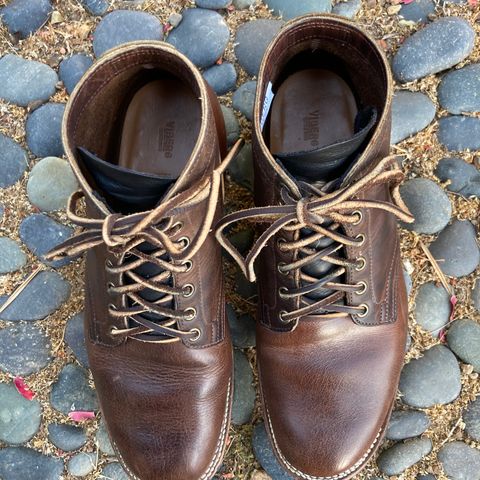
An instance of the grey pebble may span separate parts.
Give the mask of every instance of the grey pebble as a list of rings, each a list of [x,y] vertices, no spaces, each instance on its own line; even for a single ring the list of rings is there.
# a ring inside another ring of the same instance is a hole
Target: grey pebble
[[[232,0],[195,0],[195,2],[196,6],[200,8],[213,9],[222,9],[226,8],[232,4]]]
[[[18,144],[8,137],[0,133],[0,170],[2,173],[0,177],[0,188],[6,188],[16,183],[21,178],[27,167],[27,155],[23,148]]]
[[[97,455],[94,453],[79,452],[68,460],[67,465],[67,471],[72,475],[78,477],[82,477],[87,475],[93,471],[96,467],[97,461]]]
[[[168,22],[171,26],[175,28],[176,27],[180,24],[183,18],[183,17],[180,13],[174,12],[168,17]]]
[[[23,267],[26,263],[27,259],[26,254],[22,250],[17,242],[7,237],[0,237],[0,275],[3,274],[16,271]]]
[[[193,8],[184,10],[182,14],[183,18],[179,26],[172,31],[169,35],[167,41],[183,53],[196,65],[201,68],[205,68],[211,66],[223,55],[229,39],[230,33],[228,26],[222,16],[218,13],[207,9]]]
[[[232,97],[232,104],[234,109],[240,111],[247,119],[251,121],[253,117],[253,112],[255,97],[257,82],[255,81],[248,81],[241,85],[234,93]]]
[[[400,188],[402,198],[415,219],[413,223],[402,223],[402,227],[415,232],[420,233],[431,234],[436,233],[444,229],[450,220],[452,212],[451,204],[447,195],[441,187],[431,180],[426,178],[414,178],[406,181]]]
[[[478,118],[464,116],[458,115],[460,116],[449,116],[440,118],[438,122],[439,126],[437,134],[439,140],[444,146],[453,151],[476,150],[480,149],[480,119]]]
[[[480,262],[480,251],[477,244],[475,227],[468,221],[455,220],[440,233],[435,241],[430,244],[430,250],[433,256],[437,261],[442,271],[447,275],[455,277],[462,277],[468,275],[474,271]]]
[[[68,93],[71,94],[76,85],[89,67],[93,64],[93,60],[90,56],[83,54],[75,54],[62,60],[59,66],[59,76],[62,81],[63,82]]]
[[[348,0],[346,1],[342,1],[334,5],[332,11],[335,14],[348,18],[353,19],[357,14],[360,10],[362,5],[360,0]]]
[[[409,273],[404,269],[403,270],[403,275],[405,283],[407,294],[409,296],[412,290],[413,286],[413,282],[411,277]]]
[[[443,182],[450,181],[446,188],[450,191],[457,193],[468,198],[473,196],[480,197],[480,171],[472,164],[466,162],[459,158],[445,158],[440,160],[435,171],[435,175]]]
[[[49,66],[36,61],[23,59],[19,56],[11,54],[6,54],[0,60],[0,98],[17,105],[25,107],[34,102],[46,101],[49,97],[55,93],[55,88],[58,81],[57,73]]]
[[[433,282],[429,282],[420,286],[415,301],[414,317],[417,324],[433,336],[438,337],[442,329],[448,325],[451,312],[450,296],[442,285],[437,285]]]
[[[115,10],[105,16],[95,29],[93,36],[93,47],[96,57],[100,57],[108,50],[119,45],[129,42],[139,40],[163,40],[163,31],[161,23],[155,16],[145,12],[128,10]]]
[[[443,446],[438,453],[437,457],[443,467],[445,473],[449,480],[480,480],[480,451],[460,441],[454,441]]]
[[[397,441],[417,437],[426,431],[430,424],[429,416],[424,411],[408,410],[401,410],[399,411],[394,411],[391,416],[386,434],[386,439]]]
[[[43,211],[52,211],[66,208],[67,202],[71,194],[77,190],[79,186],[75,176],[68,162],[60,158],[54,157],[46,157],[38,162],[32,169],[30,173],[27,185],[27,193],[31,203]]]
[[[406,4],[402,4],[399,14],[406,20],[409,21],[426,23],[429,19],[429,15],[435,14],[435,4],[433,0],[414,0],[413,2]]]
[[[255,4],[257,0],[233,0],[233,4],[235,8],[239,10],[246,9]]]
[[[432,474],[426,474],[424,475],[418,475],[416,478],[416,480],[436,480],[436,477]]]
[[[255,321],[249,314],[237,315],[231,304],[227,304],[226,309],[228,321],[232,338],[233,345],[238,348],[246,348],[255,346]]]
[[[228,62],[223,62],[222,64],[213,66],[204,71],[203,75],[208,84],[209,84],[217,95],[222,95],[232,90],[236,86],[237,74],[234,65]]]
[[[46,23],[53,9],[50,0],[13,0],[4,7],[0,9],[0,18],[6,26],[10,33],[14,34],[18,34],[20,38],[25,38],[39,29]]]
[[[101,471],[100,479],[109,480],[130,480],[130,478],[125,471],[122,466],[119,462],[113,462],[107,464]]]
[[[80,427],[72,425],[60,424],[50,424],[48,427],[48,437],[51,443],[53,443],[59,449],[67,452],[77,450],[87,443],[87,437],[85,431]]]
[[[44,455],[37,451],[30,448],[22,447],[9,447],[0,449],[0,477],[3,480],[62,480],[64,468],[64,464],[62,459]]]
[[[66,415],[72,411],[94,411],[98,409],[97,398],[94,390],[89,386],[87,374],[84,369],[73,364],[67,364],[61,371],[57,381],[53,384],[50,396],[50,400],[52,407]]]
[[[399,91],[393,96],[392,107],[392,116],[391,139],[391,143],[395,144],[422,130],[430,124],[435,116],[436,109],[434,104],[427,95],[419,92]]]
[[[50,350],[51,346],[50,341],[46,334],[39,328],[30,324],[21,323],[6,327],[0,331],[0,369],[5,372],[14,375],[26,376],[39,371],[47,365],[51,361]]]
[[[442,345],[435,345],[424,352],[423,356],[417,359],[413,359],[403,367],[400,380],[399,389],[402,395],[403,402],[411,406],[419,408],[427,408],[438,404],[443,405],[451,402],[459,396],[461,389],[461,377],[459,365],[453,353],[446,347]]]
[[[75,355],[80,364],[86,368],[88,368],[89,364],[85,342],[84,329],[84,313],[80,312],[72,317],[67,321],[65,332],[65,341]]]
[[[402,473],[408,468],[420,461],[424,457],[430,453],[432,448],[432,443],[430,439],[426,438],[418,438],[409,441],[395,444],[380,454],[377,460],[377,464],[381,472],[387,475],[398,475]]]
[[[40,404],[36,399],[28,400],[22,397],[13,384],[8,384],[0,383],[0,441],[15,445],[24,443],[31,439],[38,431],[41,423],[41,408]],[[0,467],[0,477],[4,477],[1,474],[1,464]]]
[[[0,320],[13,321],[34,321],[42,319],[54,312],[67,300],[70,294],[70,284],[60,276],[57,272],[51,271],[41,271],[35,276],[6,309],[0,313]],[[8,298],[8,296],[2,296],[0,300],[0,305],[4,303]]]
[[[101,451],[107,455],[112,457],[116,455],[115,451],[111,443],[105,424],[102,419],[95,437],[98,447]]]
[[[238,140],[240,133],[240,128],[239,123],[232,109],[221,104],[221,108],[223,115],[225,125],[227,140],[227,145],[231,146]]]
[[[477,396],[477,398],[469,404],[463,414],[463,419],[465,423],[465,430],[469,437],[478,442],[480,441],[480,397]]]
[[[55,268],[63,266],[71,262],[70,258],[52,261],[47,261],[44,257],[49,251],[69,238],[73,233],[73,229],[57,222],[44,214],[32,214],[21,222],[19,231],[20,237],[30,251],[39,258],[42,262]]]
[[[62,120],[65,108],[65,104],[55,103],[47,103],[32,112],[28,117],[26,123],[26,142],[31,152],[38,157],[60,156],[64,153],[61,137],[61,128]]]
[[[474,306],[476,310],[480,312],[480,279],[477,279],[474,287],[472,291],[472,295],[471,295],[473,306]]]
[[[396,79],[403,83],[408,82],[448,69],[465,59],[473,50],[475,38],[475,32],[467,20],[452,16],[441,18],[429,24],[405,40],[395,55],[392,62],[392,69]]]
[[[250,21],[241,25],[237,30],[235,40],[235,54],[239,63],[249,75],[257,75],[259,71],[260,65],[265,51],[268,45],[281,28],[284,23],[283,21],[270,19],[260,19]]]
[[[464,362],[472,365],[476,372],[480,372],[480,324],[470,319],[458,319],[451,324],[447,336],[447,340],[449,348]]]
[[[287,20],[309,13],[316,13],[331,12],[332,9],[331,0],[298,0],[294,1],[290,0],[265,0],[269,9],[273,9],[274,13],[286,20]]]
[[[98,16],[103,15],[107,10],[109,6],[109,2],[105,0],[80,0],[81,4],[87,9],[87,11],[93,15]]]
[[[254,173],[252,151],[251,144],[245,144],[238,153],[236,157],[232,161],[228,167],[228,171],[234,181],[240,185],[253,191]]]
[[[254,408],[256,395],[254,386],[253,385],[253,373],[249,362],[244,353],[240,350],[235,349],[234,354],[234,393],[231,419],[234,425],[241,425],[250,422]]]

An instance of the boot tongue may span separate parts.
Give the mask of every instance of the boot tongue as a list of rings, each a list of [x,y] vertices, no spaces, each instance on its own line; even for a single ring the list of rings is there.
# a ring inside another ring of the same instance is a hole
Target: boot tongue
[[[78,147],[80,155],[86,168],[95,181],[98,187],[105,196],[110,207],[115,211],[127,214],[149,210],[155,207],[171,185],[175,182],[175,178],[164,176],[159,176],[147,173],[139,172],[107,162],[101,159],[94,154],[82,147]]]
[[[308,182],[315,182],[320,180],[324,182],[341,177],[353,161],[356,154],[376,122],[377,116],[376,110],[372,107],[368,107],[357,114],[354,124],[354,134],[351,138],[342,140],[329,145],[325,145],[313,150],[275,154],[276,158],[281,162],[286,170],[298,180],[302,180]]]

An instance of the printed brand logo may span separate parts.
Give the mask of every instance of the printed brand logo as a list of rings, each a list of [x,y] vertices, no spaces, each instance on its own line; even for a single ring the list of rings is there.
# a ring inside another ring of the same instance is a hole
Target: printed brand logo
[[[171,158],[174,147],[175,137],[175,121],[168,121],[165,125],[159,128],[158,145],[158,151],[163,152],[166,158]]]
[[[320,111],[316,110],[309,113],[303,120],[304,137],[304,141],[309,141],[312,146],[318,146],[319,142],[318,140],[320,131],[319,128],[319,112]]]

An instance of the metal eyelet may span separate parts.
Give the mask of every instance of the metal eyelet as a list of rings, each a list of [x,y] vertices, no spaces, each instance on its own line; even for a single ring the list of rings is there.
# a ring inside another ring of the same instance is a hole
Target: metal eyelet
[[[358,235],[354,238],[360,242],[355,245],[357,247],[362,246],[365,242],[365,236],[364,234],[360,234]]]
[[[288,312],[284,310],[283,310],[279,312],[278,317],[281,323],[285,324],[289,324],[291,321],[292,320],[288,320],[284,319],[283,315],[287,314]]]
[[[358,260],[356,267],[355,265],[355,269],[356,271],[360,271],[364,270],[364,269],[366,265],[366,261],[364,257],[359,257]]]
[[[361,281],[357,283],[357,285],[362,288],[360,288],[355,291],[355,294],[359,295],[363,295],[366,291],[368,287],[367,283],[365,281]]]
[[[106,258],[105,263],[106,268],[113,268],[114,266],[111,260]]]
[[[277,248],[281,251],[283,251],[283,247],[282,245],[286,243],[286,239],[281,237],[279,238],[278,238],[276,242],[277,246]]]
[[[115,326],[111,325],[110,328],[110,335],[114,336],[118,334],[118,328]]]
[[[360,210],[356,210],[352,212],[353,215],[357,215],[358,216],[358,220],[351,224],[355,226],[356,226],[360,224],[363,220],[363,215],[361,211]]]
[[[280,274],[287,276],[288,274],[288,272],[282,271],[281,268],[287,265],[286,264],[285,262],[279,262],[277,265],[277,269]]]
[[[108,282],[107,285],[107,289],[110,290],[114,288],[115,288],[115,284],[112,282]]]
[[[111,302],[108,306],[108,308],[115,311],[118,310],[117,306],[112,303]]]
[[[369,308],[367,304],[362,304],[358,306],[362,307],[364,310],[364,312],[363,313],[359,313],[356,315],[360,318],[363,318],[367,316],[369,312]]]
[[[196,328],[194,328],[190,330],[189,333],[194,333],[196,334],[195,337],[191,338],[190,339],[191,342],[195,342],[198,341],[201,336],[202,331],[201,333],[200,329]]]
[[[193,262],[190,260],[186,260],[181,264],[185,266],[186,266],[186,270],[182,273],[186,273],[190,271],[192,271],[191,270],[193,266]]]
[[[183,250],[185,250],[190,244],[190,239],[184,236],[177,240],[177,242],[183,244],[182,249]]]
[[[178,232],[182,229],[184,225],[182,221],[177,221],[172,225],[171,229],[177,229],[177,233]]]
[[[196,318],[197,312],[197,311],[194,307],[190,307],[185,310],[186,317],[183,319],[186,321],[192,321]]]
[[[195,289],[194,285],[190,284],[186,284],[183,288],[183,294],[182,292],[183,297],[187,298],[192,296],[194,294],[195,290]]]
[[[288,292],[288,289],[286,287],[282,286],[278,288],[278,294],[281,298],[285,298],[285,296]]]

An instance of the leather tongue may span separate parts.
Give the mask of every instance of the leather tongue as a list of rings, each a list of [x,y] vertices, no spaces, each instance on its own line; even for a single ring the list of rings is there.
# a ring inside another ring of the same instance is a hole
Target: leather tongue
[[[308,181],[316,181],[320,180],[327,181],[338,178],[343,175],[351,162],[352,158],[357,152],[361,146],[377,120],[377,114],[376,109],[369,107],[357,113],[354,128],[354,134],[351,138],[339,141],[333,144],[322,146],[313,150],[284,153],[277,154],[275,155],[289,173],[298,179],[302,179]]]
[[[107,162],[101,159],[94,154],[82,147],[78,147],[81,158],[86,168],[107,200],[110,207],[115,211],[123,213],[131,213],[149,210],[155,207],[171,185],[175,182],[175,178],[155,175],[136,171]]]

